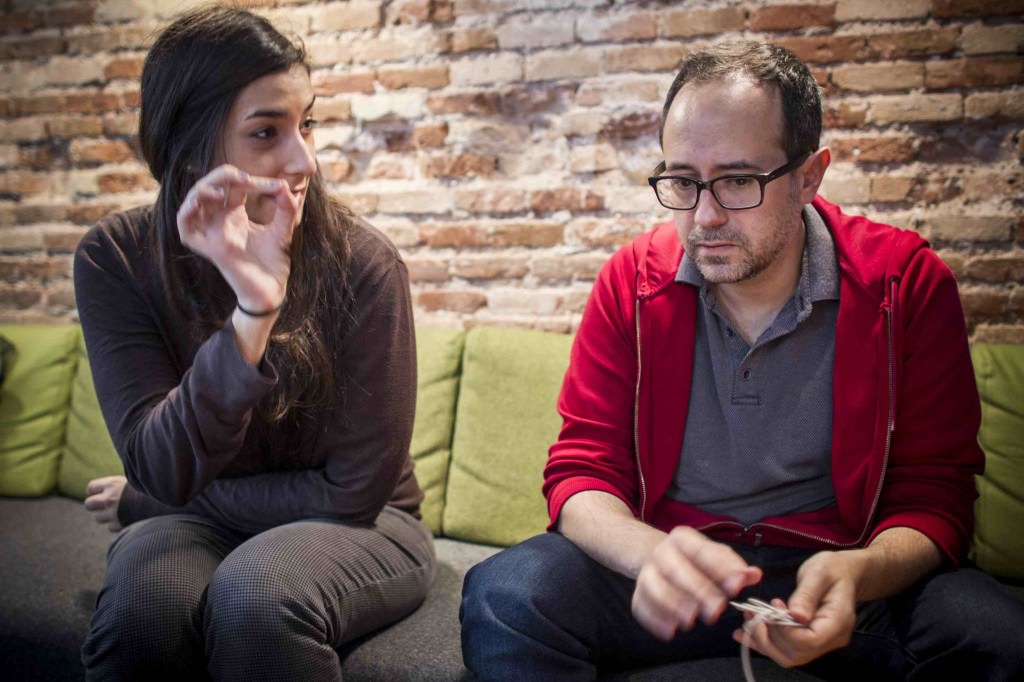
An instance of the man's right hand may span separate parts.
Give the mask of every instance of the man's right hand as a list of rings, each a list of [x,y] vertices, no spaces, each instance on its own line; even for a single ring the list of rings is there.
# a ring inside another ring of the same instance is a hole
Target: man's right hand
[[[730,547],[712,540],[693,528],[679,527],[667,535],[648,556],[639,573],[632,601],[632,614],[644,627],[657,637],[666,641],[674,637],[678,630],[688,630],[693,627],[698,617],[707,625],[716,622],[732,599],[744,588],[760,581],[763,575],[759,568],[750,566]]]

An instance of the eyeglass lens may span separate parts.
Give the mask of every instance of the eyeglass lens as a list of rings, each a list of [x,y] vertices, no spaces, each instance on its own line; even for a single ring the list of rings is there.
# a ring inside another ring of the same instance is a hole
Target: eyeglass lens
[[[762,201],[761,186],[754,178],[742,176],[718,178],[711,183],[710,188],[720,204],[726,209],[740,209],[756,206]],[[660,200],[667,206],[684,210],[691,209],[697,205],[699,190],[698,184],[689,179],[680,177],[658,180],[657,189]]]

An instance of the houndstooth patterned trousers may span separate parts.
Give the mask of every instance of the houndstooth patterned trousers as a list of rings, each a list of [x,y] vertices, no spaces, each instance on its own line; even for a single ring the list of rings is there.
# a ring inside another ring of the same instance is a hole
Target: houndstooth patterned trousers
[[[340,663],[335,649],[346,642],[405,617],[421,603],[433,578],[435,560],[431,532],[410,515],[387,506],[372,527],[353,526],[330,520],[306,520],[284,525],[247,538],[202,517],[187,515],[158,516],[130,525],[114,540],[108,552],[107,569],[82,654],[88,680],[188,680],[210,678],[217,680],[341,680]]]

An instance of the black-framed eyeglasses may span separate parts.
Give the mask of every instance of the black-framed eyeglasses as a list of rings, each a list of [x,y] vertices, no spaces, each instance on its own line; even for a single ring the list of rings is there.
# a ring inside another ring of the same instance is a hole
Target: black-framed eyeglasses
[[[808,159],[811,153],[806,153],[770,172],[757,174],[728,174],[706,181],[679,175],[663,175],[665,168],[665,162],[660,163],[648,181],[653,189],[660,204],[666,208],[674,210],[693,210],[697,206],[701,192],[707,188],[724,210],[741,210],[754,208],[761,205],[764,199],[765,186],[770,182],[796,169]]]

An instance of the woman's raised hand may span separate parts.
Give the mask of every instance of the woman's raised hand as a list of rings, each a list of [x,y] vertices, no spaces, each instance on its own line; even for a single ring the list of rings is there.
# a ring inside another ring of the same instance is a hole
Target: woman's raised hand
[[[181,241],[187,248],[209,260],[216,266],[234,292],[240,305],[249,311],[266,311],[278,307],[284,299],[290,271],[290,248],[293,231],[300,218],[300,203],[285,180],[252,176],[229,164],[218,167],[203,177],[190,189],[177,213],[177,224]]]

